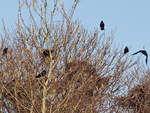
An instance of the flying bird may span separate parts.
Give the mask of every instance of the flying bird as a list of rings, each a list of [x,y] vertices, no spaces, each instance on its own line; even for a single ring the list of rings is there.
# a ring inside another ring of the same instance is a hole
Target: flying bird
[[[131,55],[137,55],[135,54],[141,53],[146,56],[146,61],[145,59],[146,65],[148,60],[148,55],[146,50],[140,50],[135,53]]]
[[[126,46],[124,49],[124,54],[128,53],[129,52],[129,48]]]
[[[100,29],[103,30],[104,30],[105,25],[103,21],[101,21],[100,24]]]
[[[8,48],[4,48],[3,51],[3,55],[7,54],[8,50]]]
[[[44,70],[35,77],[38,78],[42,77],[46,75],[46,70]]]

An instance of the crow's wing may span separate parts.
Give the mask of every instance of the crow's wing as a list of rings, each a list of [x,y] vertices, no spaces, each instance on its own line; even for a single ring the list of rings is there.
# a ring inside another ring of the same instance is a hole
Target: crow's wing
[[[146,65],[148,61],[148,56],[146,56]]]
[[[146,56],[146,60],[145,61],[147,65],[148,59],[148,55],[146,51],[144,50],[139,50],[141,51],[136,51],[138,52],[131,54],[134,55],[135,55],[141,52],[143,54]]]
[[[142,51],[138,51],[134,53],[131,55],[135,55],[139,53],[140,52]]]

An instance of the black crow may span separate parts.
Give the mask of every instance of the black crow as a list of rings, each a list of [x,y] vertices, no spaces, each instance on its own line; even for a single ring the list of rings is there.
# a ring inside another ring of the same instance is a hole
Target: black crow
[[[104,30],[105,25],[103,21],[101,21],[100,24],[100,29],[103,30]]]
[[[3,55],[7,54],[8,50],[8,48],[4,48],[3,51]]]
[[[44,57],[45,56],[49,56],[50,54],[49,55],[49,50],[47,49],[46,48],[43,52]]]
[[[38,78],[39,78],[46,75],[46,70],[44,70],[35,77]]]
[[[146,65],[148,60],[148,55],[146,50],[140,50],[135,53],[131,55],[137,55],[135,54],[141,53],[146,56],[146,61],[145,59]]]
[[[129,48],[126,46],[124,49],[124,54],[128,53],[129,52]]]
[[[50,51],[52,53],[55,51],[53,49],[49,51],[50,50],[46,49],[43,51],[43,54],[45,57],[50,55]]]

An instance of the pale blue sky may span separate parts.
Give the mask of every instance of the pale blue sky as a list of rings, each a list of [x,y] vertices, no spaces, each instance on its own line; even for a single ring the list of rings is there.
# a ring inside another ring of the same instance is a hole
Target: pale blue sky
[[[106,33],[111,33],[109,32],[114,31],[115,44],[120,46],[121,45],[126,45],[130,47],[131,47],[131,51],[133,52],[139,49],[146,49],[150,54],[150,12],[149,14],[150,8],[150,0],[81,0],[81,1],[75,13],[74,17],[75,19],[79,19],[81,22],[87,29],[92,30],[99,27],[99,23],[102,19],[103,20],[106,26]],[[18,0],[1,0],[0,7],[0,19],[4,19],[6,24],[10,27],[12,27],[17,19],[17,4]],[[69,7],[71,3],[72,0],[64,0],[62,1],[66,1],[67,8],[68,7]]]

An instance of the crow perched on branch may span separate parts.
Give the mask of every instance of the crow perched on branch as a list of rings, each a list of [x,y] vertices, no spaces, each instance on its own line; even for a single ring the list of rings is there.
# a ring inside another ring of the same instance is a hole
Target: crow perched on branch
[[[4,48],[3,51],[3,55],[7,54],[8,50],[8,48]]]
[[[35,77],[38,78],[42,77],[46,75],[46,70],[44,70]]]
[[[43,52],[44,57],[45,56],[49,56],[50,54],[48,49],[45,49]]]
[[[105,26],[104,22],[102,20],[100,23],[100,29],[103,30],[104,30]]]
[[[53,53],[55,51],[53,49],[49,50],[50,49],[45,49],[43,52],[43,54],[46,58],[46,56],[50,56],[50,52]]]
[[[124,49],[124,54],[128,53],[129,52],[129,48],[126,46]]]
[[[135,54],[141,53],[146,56],[146,60],[145,61],[147,65],[148,59],[148,55],[146,50],[140,50],[135,53],[131,55],[137,55]]]

